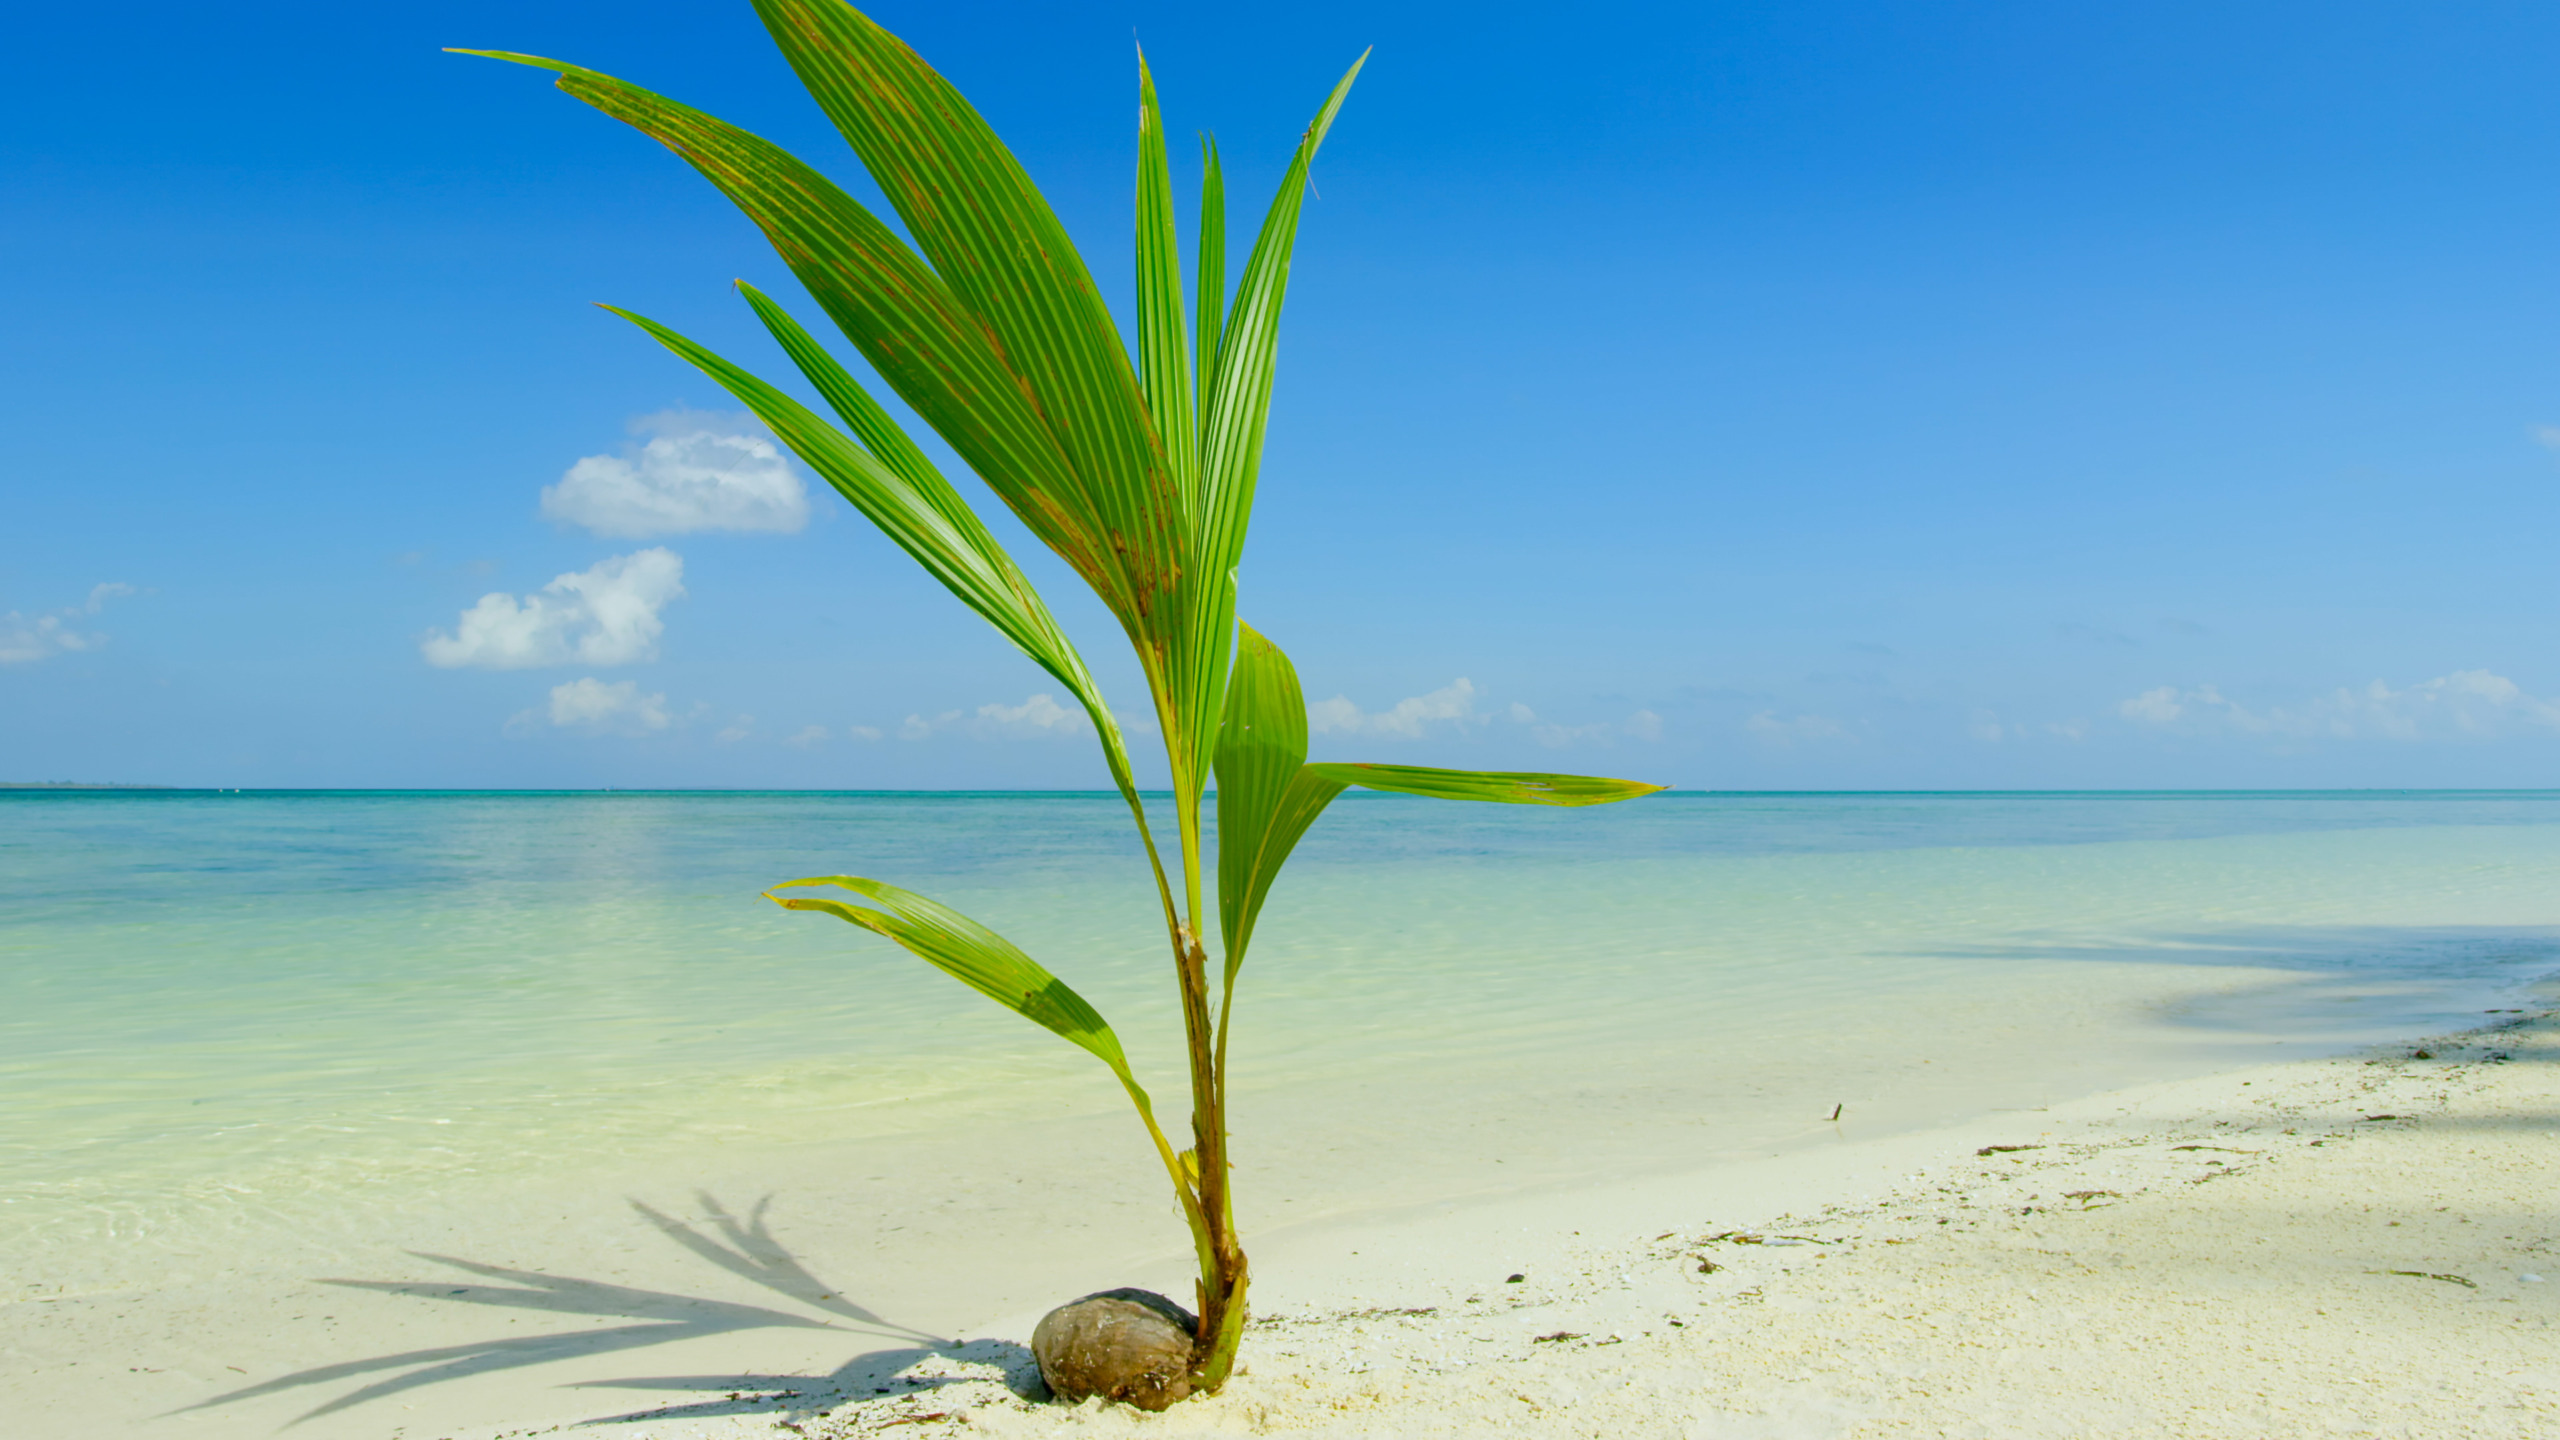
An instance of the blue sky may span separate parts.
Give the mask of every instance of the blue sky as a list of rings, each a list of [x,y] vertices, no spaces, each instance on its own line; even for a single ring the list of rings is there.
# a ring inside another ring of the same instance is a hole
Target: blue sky
[[[1127,319],[1135,38],[1149,47],[1175,129],[1215,128],[1249,225],[1314,102],[1363,45],[1377,51],[1320,162],[1293,281],[1243,613],[1297,659],[1328,758],[1597,771],[1713,788],[2560,785],[2560,86],[2560,11],[2533,5],[1689,5],[1646,8],[900,4],[873,10],[968,92],[1042,183]],[[725,283],[744,275],[819,319],[750,226],[672,156],[518,69],[438,53],[458,44],[557,54],[672,93],[859,177],[743,4],[517,4],[64,8],[20,20],[5,169],[5,397],[17,460],[0,480],[0,776],[237,785],[1099,786],[1103,772],[1050,682],[737,422],[708,384],[589,301],[648,312],[780,378],[789,372]],[[1143,694],[1098,606],[988,499],[985,507],[1135,720]]]

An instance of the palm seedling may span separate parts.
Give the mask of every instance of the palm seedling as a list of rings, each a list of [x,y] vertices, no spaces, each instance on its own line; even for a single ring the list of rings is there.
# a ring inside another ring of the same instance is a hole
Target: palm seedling
[[[468,51],[558,72],[557,87],[666,144],[750,216],[864,360],[1105,603],[1136,650],[1169,761],[1180,874],[1171,874],[1152,834],[1120,726],[1082,658],[1018,568],[951,483],[848,369],[769,297],[740,281],[739,291],[843,428],[726,359],[649,318],[614,310],[721,385],[930,574],[1071,692],[1089,716],[1152,867],[1180,992],[1193,1107],[1189,1146],[1168,1139],[1111,1028],[1079,994],[1001,936],[933,900],[872,878],[831,874],[773,887],[837,887],[857,900],[772,895],[785,908],[828,913],[887,937],[988,997],[1099,1057],[1126,1089],[1166,1170],[1197,1249],[1199,1310],[1187,1384],[1213,1392],[1230,1372],[1244,1320],[1248,1267],[1232,1221],[1225,1102],[1227,1021],[1256,918],[1282,862],[1327,804],[1350,785],[1438,798],[1575,806],[1627,799],[1662,787],[1589,777],[1306,762],[1306,713],[1298,679],[1280,649],[1235,619],[1237,584],[1273,380],[1277,326],[1309,167],[1360,66],[1341,77],[1304,133],[1230,297],[1219,155],[1204,138],[1202,200],[1188,322],[1163,128],[1151,78],[1141,56],[1135,364],[1075,247],[1018,162],[963,97],[901,41],[840,0],[753,0],[788,62],[883,190],[913,245],[813,168],[765,140],[637,86],[573,65],[517,53]],[[1214,976],[1203,909],[1203,805],[1215,776],[1219,961]]]

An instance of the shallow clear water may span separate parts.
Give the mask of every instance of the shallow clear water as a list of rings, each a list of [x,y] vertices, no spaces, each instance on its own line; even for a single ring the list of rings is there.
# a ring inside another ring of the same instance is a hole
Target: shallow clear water
[[[846,1141],[1001,1113],[1030,1087],[1117,1104],[1090,1061],[864,932],[763,902],[760,888],[795,875],[852,871],[927,892],[999,929],[1076,985],[1113,1020],[1170,1106],[1173,1009],[1151,886],[1117,798],[1087,795],[0,792],[0,1247],[83,1216],[156,1224],[251,1195],[271,1214],[374,1190],[640,1160],[700,1143]],[[1240,1123],[1284,1155],[1319,1123],[1341,1144],[1406,1145],[1359,1097],[1398,1086],[1413,1117],[1473,1117],[1548,1160],[1548,1178],[1672,1161],[1659,1127],[1600,1133],[1638,1109],[1714,1117],[1704,1154],[1763,1142],[1791,1115],[1841,1097],[1918,1123],[1980,1102],[1988,1083],[2061,1092],[2447,1022],[2560,965],[2560,792],[2357,794],[1671,795],[1585,812],[1347,796],[1304,843],[1262,922],[1236,1025]]]

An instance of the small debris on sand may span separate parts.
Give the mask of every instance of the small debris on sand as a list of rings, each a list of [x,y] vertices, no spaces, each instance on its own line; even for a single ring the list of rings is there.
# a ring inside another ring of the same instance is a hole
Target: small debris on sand
[[[2427,1279],[2454,1284],[2473,1289],[2479,1288],[2476,1282],[2468,1278],[2455,1274],[2423,1272],[2408,1270],[2392,1269],[2373,1273]]]

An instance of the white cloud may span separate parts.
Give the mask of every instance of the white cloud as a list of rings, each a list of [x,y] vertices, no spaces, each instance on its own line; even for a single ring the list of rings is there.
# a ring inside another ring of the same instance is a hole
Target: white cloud
[[[420,645],[427,662],[440,667],[522,668],[574,664],[614,666],[656,659],[664,606],[684,596],[681,557],[661,546],[607,559],[586,571],[559,575],[539,593],[518,598],[499,591],[484,595],[472,609],[462,612],[453,636],[435,631]]]
[[[1363,724],[1363,717],[1357,706],[1343,696],[1337,696],[1328,700],[1311,703],[1308,707],[1310,728],[1317,733],[1357,732]]]
[[[633,680],[608,683],[589,677],[558,685],[550,691],[547,706],[523,711],[510,718],[506,729],[515,734],[535,733],[544,725],[594,735],[641,735],[670,729],[677,721],[667,712],[664,693],[642,695]]]
[[[2084,741],[2088,730],[2087,720],[2081,718],[2036,724],[2015,720],[2003,721],[1994,711],[1977,710],[1968,724],[1968,733],[1975,739],[1986,743],[2029,742],[2044,736],[2072,742]]]
[[[2173,723],[2184,714],[2185,708],[2176,687],[2162,686],[2120,702],[2117,710],[2125,717],[2142,723],[2165,725]],[[2212,696],[2212,687],[2207,686],[2200,693]]]
[[[1761,710],[1744,721],[1745,728],[1765,742],[1782,746],[1842,737],[1847,733],[1837,721],[1816,714],[1801,714],[1782,718],[1773,710]]]
[[[753,731],[753,716],[740,713],[733,722],[716,733],[713,740],[721,744],[734,744],[749,738]]]
[[[632,538],[706,531],[797,532],[806,524],[810,510],[804,483],[773,440],[754,433],[748,417],[673,410],[633,422],[633,431],[648,437],[625,446],[623,455],[592,455],[574,462],[557,484],[542,490],[542,514],[610,537]]]
[[[826,742],[830,737],[830,732],[826,727],[813,724],[804,728],[787,739],[786,743],[796,747],[807,748]]]
[[[864,742],[877,742],[884,738],[883,732],[875,727],[859,725],[847,726],[846,737],[852,740]]]
[[[1081,710],[1064,707],[1047,693],[1034,693],[1020,705],[985,704],[969,715],[959,710],[946,710],[929,720],[920,714],[909,714],[899,728],[899,738],[918,741],[946,731],[957,730],[981,740],[1034,738],[1089,732],[1090,722]],[[869,741],[882,738],[881,732],[870,727],[852,727],[848,735]]]
[[[2560,701],[2532,696],[2510,679],[2485,670],[2462,670],[2395,690],[2379,679],[2361,688],[2341,688],[2298,705],[2254,709],[2223,696],[2214,685],[2154,688],[2118,704],[2122,716],[2145,725],[2290,738],[2381,739],[2404,741],[2490,737],[2523,729],[2560,729]]]
[[[1661,717],[1654,712],[1639,708],[1624,722],[1597,722],[1575,726],[1540,721],[1536,713],[1524,704],[1513,702],[1506,708],[1507,719],[1530,727],[1532,738],[1546,748],[1566,748],[1583,743],[1611,744],[1622,735],[1648,741],[1660,740],[1662,731]]]
[[[1070,710],[1060,705],[1047,693],[1030,695],[1021,706],[983,705],[977,710],[973,729],[983,735],[989,733],[1015,737],[1074,732],[1086,728],[1086,718],[1080,710]]]
[[[1462,728],[1483,718],[1474,710],[1475,688],[1464,676],[1444,687],[1424,695],[1405,698],[1383,713],[1367,714],[1345,696],[1337,696],[1308,706],[1310,728],[1319,733],[1368,734],[1412,738],[1421,738],[1429,725],[1449,722]]]
[[[13,610],[0,615],[0,664],[36,662],[60,653],[94,650],[107,642],[107,635],[77,628],[82,621],[101,612],[108,599],[136,594],[135,587],[118,581],[94,585],[84,603],[30,616]]]

